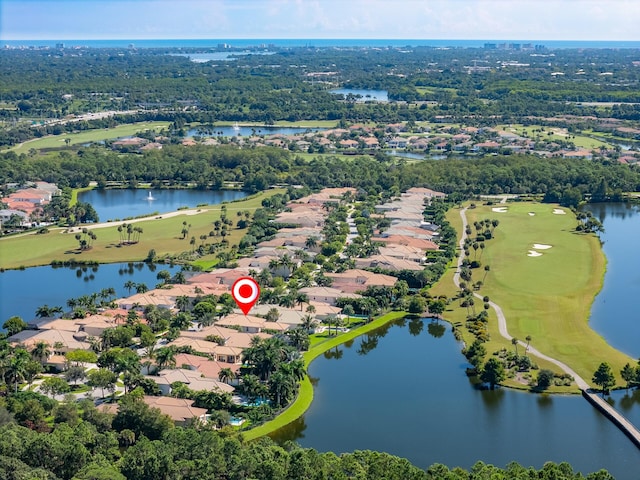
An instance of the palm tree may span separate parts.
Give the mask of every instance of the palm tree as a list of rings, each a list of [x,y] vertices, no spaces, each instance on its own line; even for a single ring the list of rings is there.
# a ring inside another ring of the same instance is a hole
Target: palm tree
[[[515,337],[514,336],[511,340],[512,345],[514,345],[516,359],[518,356],[518,339]]]
[[[186,312],[191,303],[191,299],[187,296],[185,295],[181,295],[183,296],[178,296],[175,301],[176,305],[180,312]]]
[[[134,232],[134,228],[132,224],[127,224],[126,228],[127,238],[127,244],[130,244],[131,242],[131,237]]]
[[[136,283],[131,280],[129,280],[125,282],[124,287],[128,292],[130,294],[132,289],[136,288]]]
[[[309,237],[308,237],[305,242],[305,247],[309,249],[311,249],[315,248],[318,244],[317,237],[313,236]]]
[[[175,352],[174,348],[170,347],[163,347],[156,350],[155,354],[155,358],[158,371],[160,371],[169,366],[174,368],[176,364],[175,356]]]
[[[485,265],[484,268],[484,274],[482,282],[484,283],[487,275],[490,270],[490,265]]]
[[[44,304],[36,309],[36,314],[35,312],[36,317],[41,318],[49,317],[52,316],[51,311],[51,307],[50,307],[46,304]]]
[[[292,260],[291,256],[287,254],[284,254],[280,260],[280,264],[283,268],[287,270],[287,276],[288,276],[295,271],[296,263],[296,262]]]
[[[32,358],[38,361],[43,365],[47,360],[51,354],[51,350],[49,348],[49,344],[43,341],[38,341],[34,346],[30,353]]]
[[[317,326],[317,322],[315,320],[311,315],[308,314],[303,317],[301,325],[302,328],[305,329],[308,334]]]
[[[9,359],[6,369],[6,374],[9,380],[13,380],[16,394],[18,390],[18,383],[25,378],[27,368],[27,364],[30,360],[30,356],[28,352],[22,348],[18,348],[13,353]]]
[[[330,315],[325,319],[325,323],[327,323],[328,327],[328,336],[331,336],[331,325],[334,324],[335,324],[337,328],[337,319],[335,316],[336,315]],[[336,335],[337,333],[337,329],[336,330]]]
[[[527,352],[529,347],[530,342],[532,339],[531,335],[527,335],[525,338],[525,339],[527,342],[525,350],[525,356]]]
[[[347,320],[346,321],[348,327],[350,324],[350,316],[354,315],[355,313],[353,306],[351,304],[348,304],[342,309],[342,313],[347,316]]]
[[[269,389],[275,404],[279,407],[287,403],[295,391],[295,384],[291,376],[279,370],[272,375],[269,381]]]
[[[276,308],[274,307],[269,309],[269,310],[265,316],[265,320],[269,322],[276,322],[279,320],[280,316],[280,311]]]
[[[222,368],[219,373],[219,381],[229,384],[228,383],[236,378],[236,374],[231,369],[227,367],[228,368]]]
[[[280,304],[278,305],[288,308],[292,308],[295,304],[295,299],[291,294],[287,294],[280,298],[278,303]]]
[[[302,311],[303,305],[304,303],[308,303],[309,302],[309,298],[307,294],[298,292],[300,293],[296,293],[295,301],[299,306],[300,304],[300,311]]]

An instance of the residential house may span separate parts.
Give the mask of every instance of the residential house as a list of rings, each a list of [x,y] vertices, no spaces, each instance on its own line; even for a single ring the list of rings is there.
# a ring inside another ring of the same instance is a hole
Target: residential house
[[[270,322],[262,318],[251,315],[246,315],[235,313],[221,318],[217,321],[217,325],[225,327],[238,327],[241,332],[254,334],[261,333],[265,330],[276,330],[280,332],[286,331],[289,327],[288,325],[277,322]]]
[[[214,342],[183,337],[178,338],[169,344],[177,348],[184,347],[189,347],[193,349],[193,351],[210,356],[214,361],[235,364],[241,363],[242,352],[242,348],[222,346]]]
[[[146,376],[155,381],[159,387],[162,395],[170,395],[171,391],[171,385],[176,382],[186,384],[191,391],[218,391],[226,393],[233,393],[234,387],[220,381],[216,379],[204,377],[201,373],[196,370],[177,368],[179,369],[165,369],[159,372],[157,376]]]
[[[333,280],[332,286],[345,292],[353,293],[365,290],[370,286],[376,286],[393,287],[397,281],[397,278],[388,275],[378,274],[368,271],[360,269],[350,269],[340,273],[328,273],[325,275]]]
[[[148,396],[144,395],[143,400],[149,407],[159,409],[161,413],[167,415],[178,425],[185,425],[189,421],[194,419],[206,422],[207,409],[195,407],[193,406],[194,400],[183,399],[163,396],[159,397]]]
[[[338,298],[361,298],[361,295],[350,293],[346,293],[339,289],[328,287],[306,287],[299,290],[300,293],[306,294],[311,302],[320,302],[335,306]]]
[[[388,246],[395,245],[409,246],[422,249],[423,250],[438,250],[438,245],[432,241],[424,239],[415,238],[410,236],[398,235],[390,235],[387,237],[378,237],[372,238],[372,241],[386,243]]]
[[[83,332],[74,332],[70,331],[49,329],[50,330],[39,330],[35,331],[29,330],[25,330],[14,335],[8,338],[10,345],[21,345],[28,349],[33,348],[37,343],[42,342],[47,343],[52,349],[54,355],[63,355],[67,352],[73,350],[90,350],[91,346],[87,339],[90,336]]]
[[[423,269],[424,267],[414,261],[380,255],[376,255],[366,258],[359,258],[354,261],[357,268],[380,268],[384,270],[393,271],[409,270],[418,271]]]
[[[241,269],[237,268],[233,269],[225,268],[219,268],[207,273],[202,273],[187,279],[187,284],[198,284],[221,285],[231,287],[237,279],[249,275],[249,269]]]
[[[217,362],[209,359],[205,357],[183,353],[175,355],[175,361],[178,368],[196,371],[200,375],[206,378],[219,379],[220,377],[220,371],[223,369],[228,369],[232,371],[236,378],[228,380],[229,385],[239,385],[240,369],[242,365]]]

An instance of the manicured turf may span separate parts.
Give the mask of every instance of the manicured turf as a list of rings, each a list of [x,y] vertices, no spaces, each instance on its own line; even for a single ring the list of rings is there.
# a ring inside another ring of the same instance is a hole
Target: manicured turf
[[[66,146],[65,139],[70,139],[70,145],[75,145],[133,135],[139,131],[152,129],[159,131],[169,126],[169,122],[140,122],[138,123],[121,125],[107,129],[96,129],[78,133],[67,133],[59,135],[52,135],[28,141],[9,149],[18,153],[27,153],[30,149],[63,148]]]
[[[573,133],[565,135],[557,134],[562,129],[558,129],[551,127],[542,127],[538,125],[529,125],[525,126],[520,124],[513,124],[511,125],[500,125],[495,128],[523,135],[524,131],[529,138],[534,139],[539,135],[541,140],[546,141],[553,141],[557,140],[564,141],[568,141],[576,145],[577,147],[589,150],[596,150],[603,146],[610,148],[614,146],[600,140],[592,138],[585,134],[575,134]],[[544,132],[539,132],[540,128],[544,128]]]
[[[112,227],[94,229],[97,238],[91,250],[78,253],[78,242],[73,238],[79,227],[72,233],[63,233],[66,229],[51,228],[48,234],[30,234],[0,239],[0,268],[17,268],[21,266],[33,266],[50,264],[52,260],[69,261],[96,261],[102,263],[110,263],[143,260],[150,249],[155,249],[158,255],[175,254],[191,250],[190,239],[194,235],[197,241],[196,246],[200,245],[199,235],[208,234],[213,228],[213,222],[220,218],[221,205],[199,208],[200,213],[193,215],[179,215],[169,218],[159,219],[155,217],[133,224],[144,229],[138,244],[119,247],[119,234],[116,228],[124,222],[114,222]],[[228,217],[236,221],[236,211],[241,210],[253,211],[260,206],[264,198],[284,191],[280,189],[273,189],[253,196],[245,200],[227,203]],[[227,237],[230,244],[238,243],[247,230],[232,228]],[[186,239],[181,239],[181,232],[184,221],[192,225]],[[219,243],[222,237],[209,237],[205,243]]]
[[[243,437],[247,440],[252,440],[262,437],[279,429],[299,418],[309,407],[313,399],[313,387],[308,377],[306,375],[302,382],[296,399],[287,409],[273,420],[246,432],[243,432]],[[316,358],[323,353],[337,346],[397,319],[404,317],[407,312],[391,312],[375,320],[368,324],[364,325],[342,335],[331,338],[313,347],[304,354],[305,368]]]
[[[565,215],[552,214],[556,205],[533,203],[508,203],[506,213],[497,213],[487,206],[466,211],[469,222],[486,218],[497,219],[501,222],[495,232],[495,238],[487,242],[481,261],[491,266],[491,270],[481,291],[502,307],[506,316],[509,332],[522,341],[528,334],[533,338],[532,345],[544,353],[568,364],[589,383],[600,362],[608,361],[617,375],[624,364],[633,360],[607,344],[604,339],[590,328],[588,322],[592,302],[601,287],[605,269],[605,259],[597,237],[575,233],[576,219],[569,209],[563,208]],[[549,245],[553,248],[539,251],[542,256],[532,257],[526,256],[536,243]]]

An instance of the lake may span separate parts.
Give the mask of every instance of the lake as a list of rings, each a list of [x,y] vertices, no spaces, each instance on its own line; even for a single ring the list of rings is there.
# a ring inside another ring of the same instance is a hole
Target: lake
[[[597,296],[592,306],[590,321],[592,328],[602,335],[611,345],[635,358],[640,358],[640,317],[637,313],[638,309],[636,296],[640,293],[640,271],[637,267],[640,263],[640,254],[635,247],[636,240],[640,237],[640,208],[636,205],[617,203],[589,204],[584,208],[590,211],[604,224],[605,232],[600,235],[603,245],[603,250],[607,260],[606,271],[602,290]]]
[[[175,56],[183,56],[188,58],[192,61],[198,63],[203,63],[211,61],[232,61],[237,60],[236,56],[257,55],[272,55],[276,52],[260,51],[232,51],[228,52],[219,52],[199,53],[169,54]]]
[[[357,99],[357,101],[373,101],[388,102],[388,90],[358,89],[353,89],[343,88],[341,89],[334,89],[330,90],[330,93],[338,95],[338,94],[346,96],[350,94],[352,95],[362,97]]]
[[[294,440],[303,446],[339,453],[367,449],[383,451],[406,458],[419,467],[425,468],[434,463],[468,468],[479,460],[501,466],[513,461],[539,468],[547,461],[567,461],[584,473],[606,468],[618,479],[635,479],[640,469],[640,452],[624,434],[580,396],[558,396],[536,395],[505,389],[482,391],[475,388],[465,376],[466,363],[460,352],[461,346],[453,337],[447,324],[433,326],[429,320],[406,320],[403,325],[394,324],[332,350],[312,363],[308,371],[315,385],[313,402],[309,410],[297,421],[274,434],[276,441]],[[627,399],[637,407],[640,399]]]
[[[155,212],[162,213],[173,211],[185,206],[192,208],[202,204],[214,205],[226,201],[231,201],[244,198],[248,194],[242,191],[228,190],[217,191],[209,190],[181,189],[94,189],[89,191],[80,193],[77,198],[81,201],[90,203],[97,212],[101,222],[112,220],[151,214]]]
[[[327,128],[313,128],[291,127],[265,126],[210,126],[204,125],[196,128],[190,129],[186,132],[187,137],[199,136],[208,137],[225,136],[223,137],[238,136],[244,136],[248,137],[252,136],[279,135],[297,135],[312,132],[324,131]]]
[[[113,287],[117,293],[117,297],[124,297],[136,292],[129,293],[124,287],[124,283],[131,280],[137,283],[145,283],[151,290],[159,282],[156,277],[159,270],[169,270],[173,275],[179,271],[181,267],[162,264],[151,265],[143,263],[119,263],[115,264],[104,264],[99,266],[65,267],[54,268],[50,266],[33,267],[23,270],[7,270],[0,273],[0,325],[9,318],[15,315],[29,321],[35,318],[35,310],[46,303],[49,307],[60,306],[67,310],[66,303],[68,299],[99,292],[103,288]]]

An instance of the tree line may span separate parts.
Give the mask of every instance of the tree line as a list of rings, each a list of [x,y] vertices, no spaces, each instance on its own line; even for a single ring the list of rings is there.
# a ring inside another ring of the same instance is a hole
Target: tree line
[[[331,452],[323,453],[290,443],[280,446],[267,439],[249,443],[243,441],[242,437],[227,428],[217,431],[202,425],[176,427],[167,416],[141,402],[135,394],[128,394],[121,401],[117,415],[109,414],[94,406],[91,401],[74,402],[57,402],[29,391],[4,397],[0,406],[0,480],[32,479],[53,480],[155,480],[170,479],[227,480],[251,478],[268,480],[303,479],[368,479],[427,480],[434,479],[467,480],[472,478],[577,480],[585,478],[568,464],[547,463],[540,470],[511,463],[502,469],[479,461],[468,471],[458,467],[452,469],[436,463],[424,470],[399,457],[367,450],[337,455]],[[45,431],[38,431],[23,425],[29,417],[38,414],[52,417]],[[587,480],[612,480],[613,476],[603,470],[586,476]]]
[[[560,158],[544,159],[528,155],[513,155],[463,159],[434,160],[406,163],[383,155],[375,157],[359,156],[347,159],[334,156],[320,156],[307,160],[286,150],[269,147],[245,149],[229,146],[212,147],[204,146],[185,147],[167,145],[164,149],[140,154],[120,154],[97,148],[81,149],[75,153],[63,152],[36,159],[10,152],[0,154],[0,183],[14,182],[21,183],[37,179],[53,182],[62,187],[82,187],[96,180],[102,187],[109,181],[123,182],[131,187],[142,181],[162,185],[164,181],[177,183],[192,182],[200,188],[220,188],[225,181],[242,182],[246,191],[255,192],[280,183],[304,185],[312,189],[349,186],[359,188],[369,193],[393,192],[397,194],[414,186],[426,186],[446,193],[466,196],[509,193],[544,195],[546,201],[575,205],[588,194],[598,192],[598,198],[621,198],[623,192],[640,191],[640,168],[606,161]]]

